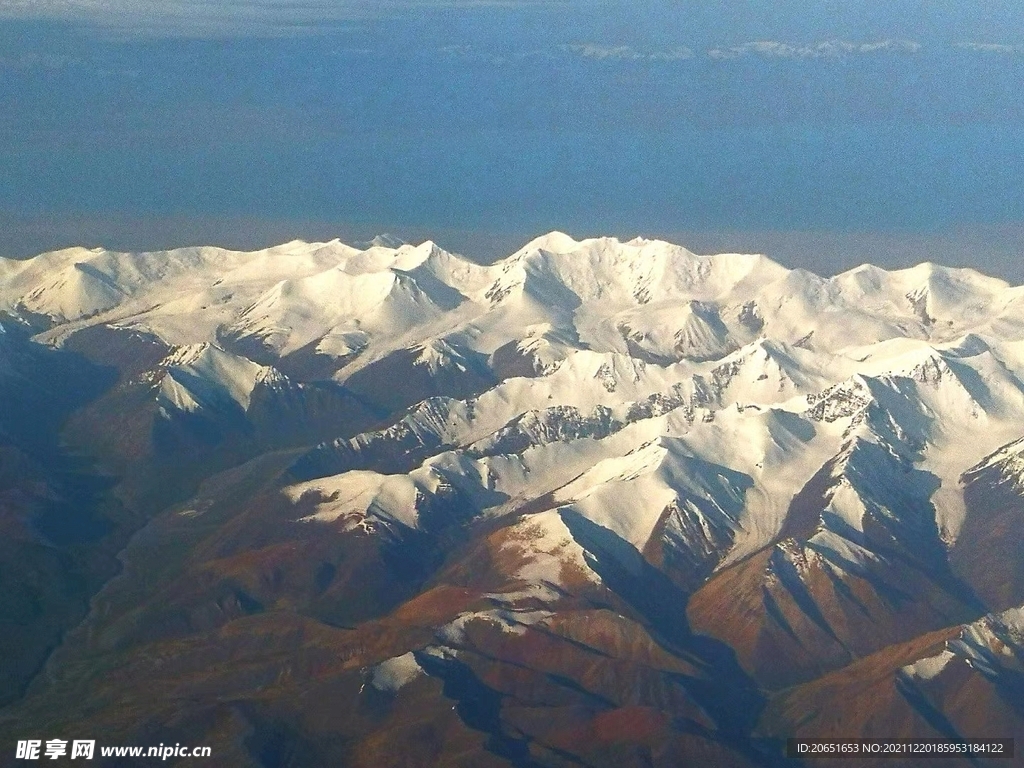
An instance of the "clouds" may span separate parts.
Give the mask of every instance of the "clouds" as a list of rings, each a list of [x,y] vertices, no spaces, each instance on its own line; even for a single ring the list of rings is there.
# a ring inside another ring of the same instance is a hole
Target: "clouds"
[[[917,53],[922,49],[922,45],[916,41],[888,39],[870,42],[856,43],[843,40],[828,40],[808,45],[797,45],[776,41],[756,41],[734,46],[710,49],[707,53],[708,57],[717,60],[726,60],[756,57],[771,59],[834,59],[854,55],[886,53],[909,54]]]
[[[592,42],[575,43],[561,47],[563,51],[589,60],[613,62],[687,61],[704,58],[716,61],[764,60],[823,61],[878,55],[910,56],[922,53],[948,54],[953,53],[1001,56],[1024,56],[1024,44],[1012,44],[970,41],[951,44],[924,44],[915,40],[894,38],[857,42],[841,39],[829,39],[807,45],[775,40],[757,40],[734,45],[713,46],[699,53],[687,45],[670,46],[659,49],[626,44],[612,44]]]
[[[819,15],[784,23],[767,18],[769,3],[743,4],[765,11],[752,19],[684,5],[689,1],[561,0],[503,7],[390,0],[247,0],[93,0],[0,0],[0,18],[51,18],[75,24],[0,25],[0,157],[0,210],[123,211],[135,215],[245,216],[377,222],[380,230],[398,225],[547,228],[576,222],[585,229],[675,227],[909,227],[957,218],[993,221],[1021,216],[1024,98],[1019,82],[1018,25],[995,29],[903,25],[890,13],[857,26]],[[234,35],[229,39],[123,41],[145,29],[156,35]]]
[[[962,50],[978,53],[996,54],[1003,55],[1019,55],[1024,54],[1024,45],[1011,45],[999,43],[969,42],[961,42],[955,46]]]
[[[0,23],[13,19],[55,21],[130,37],[247,37],[328,34],[340,28],[367,31],[370,38],[381,30],[375,24],[397,20],[407,28],[407,42],[402,51],[417,53],[463,47],[467,56],[490,58],[503,63],[516,58],[569,56],[604,63],[757,60],[825,61],[875,55],[912,55],[920,52],[1018,55],[1024,53],[1024,18],[997,26],[962,25],[964,19],[934,12],[907,20],[888,8],[892,0],[860,0],[844,5],[842,13],[823,10],[827,0],[787,0],[779,4],[779,13],[769,13],[770,4],[747,3],[747,13],[735,13],[728,3],[699,0],[647,0],[637,6],[625,0],[0,0]],[[1010,40],[984,42],[1005,32]],[[420,37],[416,26],[432,27]],[[958,35],[969,42],[950,44]],[[987,13],[990,22],[1006,20]]]
[[[578,42],[545,48],[522,48],[499,54],[478,45],[464,43],[442,46],[436,51],[450,58],[469,58],[503,64],[512,60],[543,59],[556,61],[566,56],[598,63],[616,64],[673,63],[703,59],[715,61],[750,60],[829,60],[876,54],[910,55],[923,51],[923,46],[914,40],[886,40],[856,43],[843,40],[828,40],[808,45],[799,45],[777,41],[755,41],[729,47],[713,47],[699,53],[687,45],[667,45],[659,47],[629,43]],[[966,50],[989,50],[981,47]]]
[[[925,47],[917,41],[902,39],[887,39],[865,42],[853,42],[837,38],[810,44],[799,44],[770,40],[753,41],[737,45],[711,47],[699,55],[690,46],[682,45],[654,48],[625,44],[609,44],[593,42],[575,43],[561,47],[563,51],[589,60],[612,62],[678,62],[701,58],[719,61],[751,59],[772,60],[832,60],[849,57],[884,54],[903,55],[917,54]],[[974,47],[960,46],[966,50],[978,51],[990,49],[974,43]]]
[[[564,46],[564,50],[589,59],[619,61],[680,61],[694,58],[695,54],[693,50],[686,46],[675,46],[663,49],[642,49],[629,45],[604,45],[596,43],[580,43]]]

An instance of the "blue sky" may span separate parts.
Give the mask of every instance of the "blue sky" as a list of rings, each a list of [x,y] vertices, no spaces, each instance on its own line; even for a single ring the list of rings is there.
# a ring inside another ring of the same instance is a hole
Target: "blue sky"
[[[808,2],[375,2],[152,2],[148,0],[0,0],[0,251],[17,255],[73,242],[139,248],[207,241],[248,247],[297,236],[363,238],[385,229],[413,239],[429,237],[456,249],[496,255],[537,233],[556,228],[575,234],[662,235],[701,249],[764,250],[782,260],[829,272],[867,260],[894,264],[925,259],[974,265],[1024,281],[1017,257],[1024,232],[1024,13],[1010,2]]]

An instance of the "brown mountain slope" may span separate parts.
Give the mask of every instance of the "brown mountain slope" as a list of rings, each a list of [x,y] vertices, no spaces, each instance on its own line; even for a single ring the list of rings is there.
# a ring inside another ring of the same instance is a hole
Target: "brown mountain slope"
[[[767,705],[758,730],[765,734],[786,734],[802,738],[849,738],[855,736],[878,738],[1013,738],[1019,743],[1024,734],[1024,643],[1020,608],[1003,614],[991,615],[976,622],[929,633],[905,643],[893,645],[847,667],[779,694]],[[942,762],[952,765],[1011,764],[1004,760],[951,760]],[[863,766],[897,764],[888,759],[850,761]],[[906,765],[918,764],[913,759],[904,761]]]

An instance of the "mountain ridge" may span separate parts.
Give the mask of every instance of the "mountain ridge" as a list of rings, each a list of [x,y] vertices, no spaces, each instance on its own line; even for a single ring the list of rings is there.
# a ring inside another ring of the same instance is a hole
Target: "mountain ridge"
[[[910,732],[932,734],[921,696],[955,719],[957,678],[932,673],[935,638],[967,633],[949,652],[968,659],[969,626],[1024,605],[1024,496],[1020,452],[1024,421],[1024,289],[974,271],[926,264],[890,272],[867,264],[828,279],[754,255],[701,256],[661,240],[572,239],[555,231],[488,265],[425,244],[292,242],[250,253],[198,247],[139,255],[74,248],[0,265],[0,327],[29,352],[0,360],[0,395],[48,408],[33,354],[80,361],[110,378],[53,419],[61,449],[89,457],[109,480],[98,495],[114,532],[86,571],[109,578],[112,552],[124,570],[68,616],[42,675],[18,669],[30,691],[0,718],[19,733],[66,712],[131,739],[141,731],[86,687],[94,669],[104,669],[151,720],[164,711],[195,744],[207,737],[241,766],[267,764],[244,732],[288,733],[286,742],[355,766],[399,758],[371,735],[390,722],[425,766],[428,741],[439,755],[471,754],[494,765],[664,764],[711,755],[729,765],[775,765],[779,738],[822,727],[797,713],[827,689],[886,671],[886,703]],[[10,482],[11,511],[0,522],[22,536],[40,520],[41,503]],[[164,676],[181,697],[153,699],[114,670],[125,666]],[[321,690],[352,716],[351,725],[328,724],[302,703]],[[1013,729],[1024,721],[999,703],[1018,672],[1007,666],[986,705]],[[603,722],[619,735],[605,755],[588,742]],[[186,703],[201,701],[210,718],[196,720]],[[25,433],[0,434],[16,452]]]

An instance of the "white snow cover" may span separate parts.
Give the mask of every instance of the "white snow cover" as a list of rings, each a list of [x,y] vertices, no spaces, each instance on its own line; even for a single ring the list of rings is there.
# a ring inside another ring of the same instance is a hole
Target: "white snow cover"
[[[526,361],[510,376],[468,399],[432,398],[400,416],[394,428],[347,441],[353,450],[404,434],[430,438],[441,448],[410,473],[390,475],[358,470],[284,488],[306,521],[372,532],[382,525],[419,526],[418,500],[455,489],[475,515],[506,515],[542,497],[551,501],[517,523],[538,533],[523,538],[532,554],[520,577],[533,585],[557,584],[565,562],[590,572],[559,511],[577,513],[642,550],[665,528],[678,546],[721,567],[772,542],[782,529],[792,498],[828,461],[834,464],[827,514],[802,557],[820,556],[836,567],[857,567],[872,555],[853,541],[869,513],[893,514],[875,488],[888,463],[901,466],[900,498],[921,501],[948,546],[955,542],[965,517],[961,476],[973,467],[997,466],[1024,490],[1024,290],[970,270],[927,264],[893,272],[866,265],[828,279],[752,254],[699,255],[660,240],[578,239],[553,231],[490,266],[450,253],[430,242],[410,246],[385,237],[358,249],[338,242],[293,242],[249,253],[207,247],[134,254],[76,247],[19,261],[0,259],[0,311],[52,322],[38,340],[58,344],[80,328],[105,324],[152,333],[174,348],[155,391],[161,407],[190,411],[231,403],[244,412],[257,381],[281,374],[244,356],[251,343],[278,359],[308,348],[338,360],[337,382],[394,352],[408,350],[419,373],[459,377],[479,362],[519,355]]]
[[[992,614],[964,627],[959,637],[947,644],[949,649],[966,660],[972,667],[991,677],[997,677],[1005,667],[1014,670],[1018,673],[1024,672],[1024,612],[1024,605],[996,614]]]
[[[404,475],[384,475],[369,471],[353,471],[338,476],[297,484],[284,489],[285,494],[294,502],[311,498],[315,500],[315,512],[300,519],[326,523],[338,521],[348,530],[359,528],[366,532],[373,532],[378,523],[398,522],[410,528],[417,525],[416,501],[418,489],[414,480]]]
[[[1006,482],[1011,482],[1017,489],[1024,490],[1024,437],[1001,448],[987,457],[971,471],[976,472],[992,467],[996,467],[1000,469]]]
[[[931,680],[938,676],[956,656],[952,651],[945,649],[935,656],[925,658],[915,662],[902,668],[904,673],[920,680]]]
[[[958,660],[990,679],[997,679],[1006,672],[1016,677],[1024,672],[1024,605],[998,613],[987,615],[976,621],[962,626],[959,636],[947,642],[945,648],[937,655],[919,660],[902,668],[902,672],[921,680],[930,680],[938,676],[953,660]]]
[[[524,611],[505,609],[496,609],[484,611],[469,612],[461,614],[453,621],[440,628],[437,633],[437,639],[446,645],[457,646],[465,642],[468,625],[474,622],[482,622],[499,628],[502,632],[515,635],[523,635],[529,626],[543,622],[552,616],[551,612],[542,610]]]
[[[417,678],[425,674],[411,651],[400,656],[389,659],[373,667],[369,675],[368,682],[371,686],[383,692],[394,693]]]
[[[213,404],[218,399],[234,402],[244,410],[248,409],[252,392],[259,379],[272,374],[272,369],[257,364],[246,358],[228,353],[216,344],[203,343],[178,347],[159,365],[170,373],[160,380],[158,400],[162,406],[188,412],[196,411]],[[176,373],[186,374],[179,377]]]
[[[550,510],[545,512],[526,516],[513,527],[516,548],[527,554],[528,560],[516,573],[516,577],[530,584],[541,585],[557,585],[563,582],[563,568],[570,567],[593,583],[599,581],[585,561],[584,550],[575,540],[556,511]]]

